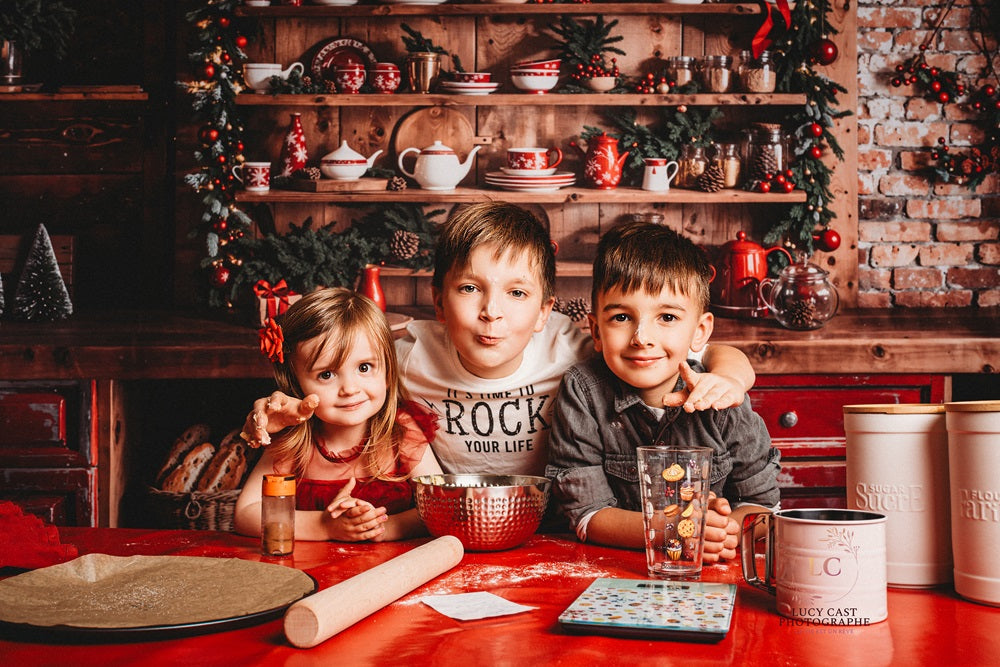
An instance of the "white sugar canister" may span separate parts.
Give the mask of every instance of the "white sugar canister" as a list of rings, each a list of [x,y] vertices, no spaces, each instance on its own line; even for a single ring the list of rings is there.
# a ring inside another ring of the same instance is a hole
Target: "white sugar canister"
[[[843,406],[846,441],[847,506],[851,509],[879,512],[886,515],[887,567],[887,582],[890,587],[925,588],[948,582],[952,579],[952,568],[949,497],[948,445],[944,406],[928,404],[869,404]]]
[[[962,597],[985,604],[1000,606],[1000,482],[1000,400],[945,403],[949,446],[952,535],[955,589]]]

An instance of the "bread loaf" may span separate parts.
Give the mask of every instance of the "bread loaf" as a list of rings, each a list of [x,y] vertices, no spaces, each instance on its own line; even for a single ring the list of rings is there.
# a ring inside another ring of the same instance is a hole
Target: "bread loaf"
[[[215,454],[198,481],[196,491],[210,493],[233,490],[240,486],[247,469],[246,445],[239,436],[238,429],[225,437]]]
[[[207,441],[210,435],[210,427],[205,424],[199,423],[190,426],[177,438],[172,446],[164,463],[156,477],[157,484],[162,485],[168,475],[173,472],[194,446]]]
[[[209,442],[205,442],[192,448],[174,470],[168,474],[161,485],[163,491],[178,493],[187,493],[195,490],[197,481],[215,454],[215,446]]]

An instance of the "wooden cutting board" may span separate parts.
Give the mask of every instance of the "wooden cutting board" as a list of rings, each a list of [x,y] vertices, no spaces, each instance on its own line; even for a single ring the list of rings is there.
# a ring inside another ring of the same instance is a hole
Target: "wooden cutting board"
[[[466,116],[456,109],[439,106],[433,106],[416,110],[402,119],[396,127],[393,146],[396,156],[407,148],[425,149],[437,140],[454,151],[463,162],[474,146],[475,132],[472,124]],[[408,168],[412,168],[413,154],[407,154]]]
[[[375,191],[386,190],[388,179],[384,178],[362,178],[350,181],[346,180],[321,179],[317,180],[295,179],[288,179],[287,189],[309,192],[342,192]]]

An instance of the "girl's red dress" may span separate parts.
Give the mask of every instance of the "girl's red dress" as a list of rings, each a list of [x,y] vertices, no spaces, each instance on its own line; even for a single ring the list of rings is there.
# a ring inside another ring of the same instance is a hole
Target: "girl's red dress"
[[[412,402],[405,402],[399,409],[396,419],[405,429],[402,439],[397,445],[396,467],[391,471],[393,477],[408,478],[412,469],[419,463],[437,427],[436,416]],[[359,478],[351,496],[370,503],[376,507],[386,507],[388,514],[396,514],[414,507],[413,489],[408,479],[395,481],[372,478]],[[296,506],[297,510],[324,511],[350,479],[327,480],[312,479],[301,479],[296,485]]]

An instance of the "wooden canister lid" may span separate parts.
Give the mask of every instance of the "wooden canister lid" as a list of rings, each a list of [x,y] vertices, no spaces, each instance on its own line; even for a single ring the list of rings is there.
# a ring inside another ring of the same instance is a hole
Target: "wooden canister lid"
[[[945,412],[945,406],[941,404],[856,404],[843,406],[843,412],[846,414],[936,414]]]
[[[944,404],[946,411],[951,412],[996,412],[1000,411],[1000,400],[981,400],[977,401],[948,402]]]

